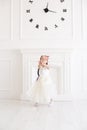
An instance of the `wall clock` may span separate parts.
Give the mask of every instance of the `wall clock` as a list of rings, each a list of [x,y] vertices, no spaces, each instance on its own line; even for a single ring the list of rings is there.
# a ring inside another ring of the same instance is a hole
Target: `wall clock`
[[[61,25],[62,27],[62,25],[67,19],[67,14],[68,10],[66,4],[66,0],[25,0],[27,1],[26,3],[27,5],[25,11],[26,9],[25,13],[26,12],[28,24],[30,26],[32,26],[32,29],[39,30],[41,30],[45,32],[58,29],[58,27],[59,29]]]
[[[73,27],[72,24],[73,19],[72,18],[72,0],[20,0],[21,2],[21,9],[20,13],[21,11],[20,19],[21,17],[20,24],[20,34],[22,39],[39,39],[37,38],[43,39],[41,38],[47,39],[54,38],[59,39],[68,38],[66,37],[71,38],[73,33],[72,28]]]

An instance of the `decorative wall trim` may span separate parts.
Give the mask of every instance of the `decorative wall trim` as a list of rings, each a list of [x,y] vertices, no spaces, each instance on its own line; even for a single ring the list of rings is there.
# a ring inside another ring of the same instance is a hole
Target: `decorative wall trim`
[[[82,2],[82,30],[83,34],[82,32],[83,40],[86,40],[87,38],[87,7],[86,9],[87,5],[87,1],[85,0],[81,0]]]
[[[83,31],[83,22],[82,21],[83,15],[82,11],[83,13],[82,8],[82,1],[84,0],[76,0],[78,1],[74,0],[73,1],[73,39],[75,40],[79,39],[80,41],[82,39]]]
[[[13,4],[13,0],[9,0],[11,1],[11,11],[10,16],[11,14],[10,18],[11,16],[10,21],[10,39],[13,40],[13,11],[14,5]]]
[[[19,12],[20,16],[20,21],[19,24],[20,22],[19,29],[19,33],[20,31],[19,38],[21,41],[22,39],[22,0],[18,0],[21,1],[19,3],[20,7],[19,5],[19,10],[20,14]]]
[[[81,36],[83,40],[84,33],[83,28],[84,30],[83,18],[83,0],[81,0]]]

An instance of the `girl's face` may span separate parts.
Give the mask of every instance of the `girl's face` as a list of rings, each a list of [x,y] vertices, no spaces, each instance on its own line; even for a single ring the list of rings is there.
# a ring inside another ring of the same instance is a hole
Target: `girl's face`
[[[41,64],[46,65],[48,62],[48,56],[42,56],[41,61],[40,59],[41,63]]]

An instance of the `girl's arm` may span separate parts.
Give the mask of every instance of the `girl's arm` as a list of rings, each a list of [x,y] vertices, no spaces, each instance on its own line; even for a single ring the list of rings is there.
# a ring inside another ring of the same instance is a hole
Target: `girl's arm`
[[[40,69],[42,65],[40,61],[39,61],[38,65],[38,69]]]

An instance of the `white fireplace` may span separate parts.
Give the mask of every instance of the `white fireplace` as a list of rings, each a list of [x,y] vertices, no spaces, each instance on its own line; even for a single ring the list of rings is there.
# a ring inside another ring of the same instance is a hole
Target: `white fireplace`
[[[23,63],[23,85],[21,97],[22,100],[28,100],[28,98],[26,94],[32,86],[37,77],[37,69],[39,58],[40,56],[46,54],[44,55],[49,55],[49,59],[50,71],[51,77],[56,86],[56,88],[58,96],[57,100],[69,100],[73,99],[70,97],[72,97],[71,92],[71,76],[70,72],[71,62],[71,55],[72,49],[27,49],[29,50],[24,49],[26,50],[21,50],[23,61],[22,59]]]

